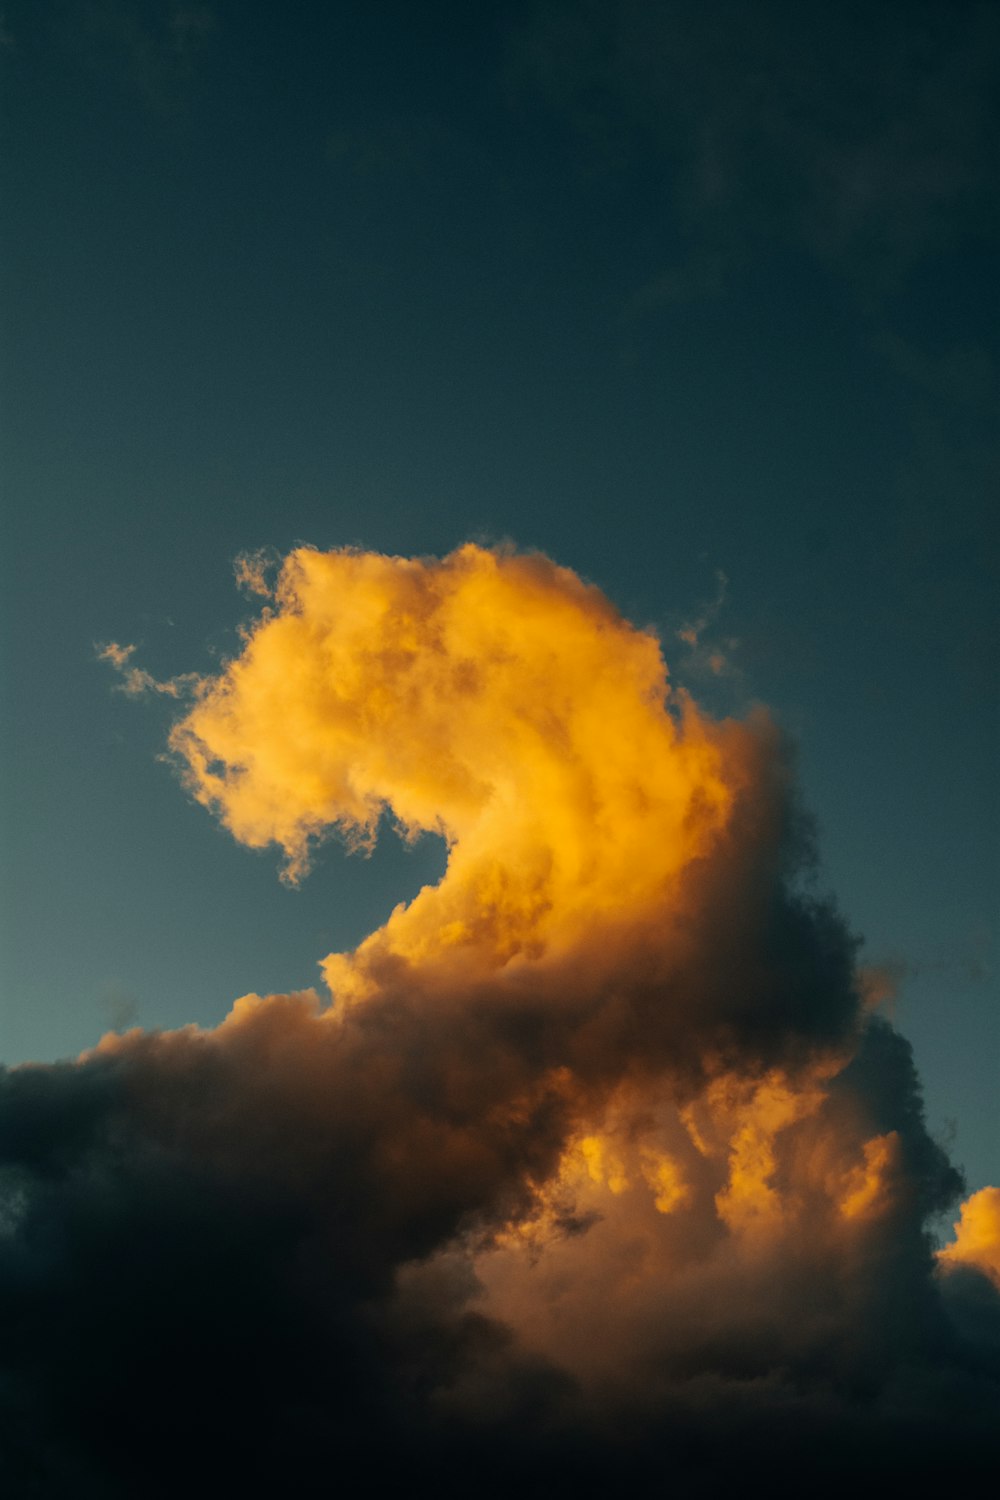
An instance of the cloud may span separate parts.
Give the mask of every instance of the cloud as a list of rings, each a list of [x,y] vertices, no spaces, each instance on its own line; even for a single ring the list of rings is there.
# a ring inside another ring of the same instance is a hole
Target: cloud
[[[703,607],[700,613],[694,620],[686,622],[676,633],[678,638],[693,649],[698,647],[705,632],[714,622],[724,604],[728,585],[728,578],[722,570],[716,570],[716,581],[717,587],[715,597]]]
[[[725,604],[729,580],[721,568],[715,572],[716,584],[716,595],[703,605],[696,617],[684,621],[675,632],[675,637],[688,648],[687,658],[684,664],[685,676],[696,679],[730,677],[738,674],[730,655],[739,645],[739,640],[731,637],[721,641],[715,636],[714,627]]]
[[[1000,1188],[987,1187],[974,1194],[962,1205],[960,1219],[954,1226],[955,1240],[938,1253],[939,1263],[948,1271],[960,1266],[980,1271],[1000,1286]]]
[[[271,596],[272,591],[269,574],[277,565],[279,561],[268,549],[259,549],[253,552],[244,552],[237,555],[234,564],[234,576],[239,587],[249,594],[267,598]]]
[[[134,644],[123,646],[115,641],[95,646],[97,659],[108,663],[121,677],[120,690],[130,697],[138,697],[150,693],[176,698],[184,697],[191,692],[199,680],[197,674],[184,674],[168,679],[157,679],[147,669],[132,665],[132,658],[137,648]]]
[[[289,880],[304,879],[315,843],[332,833],[369,845],[388,817],[408,836],[433,829],[448,841],[447,871],[353,951],[322,960],[329,992],[243,997],[217,1029],[110,1035],[75,1063],[9,1069],[0,1080],[0,1427],[11,1492],[119,1496],[201,1490],[308,1493],[360,1470],[371,1487],[430,1482],[445,1493],[560,1493],[656,1483],[666,1473],[712,1491],[765,1463],[773,1489],[801,1484],[803,1463],[872,1491],[890,1474],[972,1473],[991,1456],[1000,1372],[1000,1295],[976,1268],[983,1194],[968,1200],[954,1249],[935,1258],[927,1227],[958,1198],[962,1180],[926,1131],[909,1045],[865,1003],[850,930],[810,877],[811,846],[782,737],[764,714],[716,723],[669,683],[657,638],[628,624],[599,591],[540,555],[465,546],[442,561],[296,549],[234,660],[196,685],[170,740],[190,790],[245,845],[279,847]]]
[[[938,251],[969,223],[985,224],[995,185],[991,156],[996,120],[995,62],[1000,34],[995,7],[988,4],[804,8],[773,0],[750,7],[729,0],[651,7],[636,0],[598,0],[586,5],[535,6],[511,41],[511,82],[528,97],[541,98],[610,169],[652,147],[667,168],[671,206],[684,239],[700,248],[696,256],[659,271],[630,304],[633,310],[718,291],[723,268],[737,272],[758,249],[778,239],[796,243],[872,290],[884,288],[921,257]]]
[[[135,96],[155,115],[175,113],[182,105],[217,30],[216,10],[204,3],[164,0],[150,5],[147,0],[71,0],[57,21],[57,32],[72,58]]]

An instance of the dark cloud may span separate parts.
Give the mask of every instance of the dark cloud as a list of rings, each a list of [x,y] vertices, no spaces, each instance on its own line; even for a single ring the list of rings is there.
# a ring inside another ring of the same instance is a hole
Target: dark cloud
[[[8,1493],[113,1496],[190,1490],[336,1492],[358,1465],[373,1486],[416,1479],[495,1492],[649,1482],[666,1473],[712,1486],[760,1464],[781,1484],[806,1462],[866,1487],[938,1463],[942,1474],[971,1473],[992,1452],[1000,1363],[996,1289],[972,1270],[950,1277],[943,1302],[923,1224],[953,1200],[960,1181],[925,1131],[908,1045],[880,1019],[868,1021],[854,1060],[833,1080],[821,1116],[784,1139],[776,1180],[796,1179],[796,1160],[834,1141],[898,1132],[903,1148],[890,1214],[851,1248],[832,1232],[818,1196],[800,1238],[740,1253],[716,1223],[700,1222],[702,1264],[649,1280],[617,1314],[633,1342],[629,1364],[594,1384],[525,1344],[516,1327],[482,1311],[477,1259],[498,1229],[525,1218],[577,1123],[631,1070],[654,1075],[659,1097],[698,1095],[689,1052],[671,1047],[671,1028],[644,1053],[640,1035],[655,1006],[668,1013],[695,976],[692,951],[672,984],[639,984],[623,969],[616,988],[560,1022],[544,1024],[557,995],[525,996],[515,1015],[489,986],[449,1001],[401,986],[335,1022],[307,995],[246,1004],[215,1033],[130,1034],[75,1064],[14,1069],[4,1075],[0,1116],[6,1219],[0,1246],[0,1348]],[[731,1028],[727,1062],[759,1073],[764,1031],[793,1028],[796,1005],[823,986],[840,994],[852,949],[830,909],[773,890],[727,931],[735,889],[723,881],[691,947],[733,994],[743,970],[783,997],[766,1022]],[[584,1220],[562,1227],[584,1252],[603,1226]],[[717,1003],[707,979],[689,1003]],[[857,1022],[840,1000],[840,1031]],[[622,1297],[612,1274],[606,1297]]]
[[[514,1208],[528,1172],[543,1174],[565,1122],[545,1103],[513,1124],[488,1124],[419,1094],[424,1069],[402,1082],[370,1031],[347,1044],[300,1000],[272,1000],[229,1034],[130,1038],[115,1052],[64,1068],[21,1069],[6,1076],[0,1117],[11,1215],[0,1258],[5,1454],[9,1493],[121,1495],[224,1489],[267,1494],[278,1484],[334,1493],[360,1465],[368,1484],[422,1480],[544,1493],[570,1476],[579,1489],[664,1475],[719,1484],[758,1463],[779,1483],[805,1462],[872,1490],[888,1476],[939,1463],[943,1473],[969,1474],[993,1452],[998,1353],[996,1292],[972,1271],[948,1289],[960,1316],[947,1320],[918,1224],[921,1209],[946,1200],[955,1184],[922,1132],[904,1043],[878,1023],[839,1084],[833,1108],[869,1104],[877,1125],[906,1130],[909,1200],[882,1242],[868,1243],[856,1263],[812,1243],[794,1250],[764,1278],[731,1263],[726,1284],[687,1279],[687,1301],[659,1329],[628,1380],[595,1397],[554,1364],[525,1354],[509,1329],[475,1311],[475,1279],[461,1228]],[[444,1245],[450,1254],[408,1298],[393,1291],[393,1273]],[[434,1026],[419,1025],[417,1041],[435,1046]]]
[[[883,289],[918,259],[941,249],[972,225],[989,234],[991,218],[982,211],[994,196],[1000,26],[995,5],[930,3],[805,7],[774,0],[752,6],[722,0],[651,7],[632,0],[596,0],[588,5],[541,5],[519,31],[512,49],[512,78],[530,94],[541,95],[579,134],[610,171],[650,145],[664,157],[672,207],[692,246],[692,260],[659,272],[635,302],[636,309],[712,291],[721,285],[723,269],[736,270],[766,244],[790,239],[856,279],[869,291]]]

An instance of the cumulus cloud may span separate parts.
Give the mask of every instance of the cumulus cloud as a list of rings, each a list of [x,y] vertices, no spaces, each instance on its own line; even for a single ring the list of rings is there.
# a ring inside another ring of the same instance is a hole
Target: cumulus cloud
[[[987,1187],[974,1194],[962,1205],[960,1219],[954,1224],[955,1240],[939,1252],[939,1261],[946,1270],[958,1267],[968,1267],[981,1272],[1000,1286],[1000,1188]]]
[[[1000,1379],[1000,1297],[988,1274],[996,1189],[968,1200],[953,1248],[935,1257],[928,1226],[958,1199],[962,1180],[926,1130],[909,1046],[867,1002],[850,930],[810,879],[811,842],[782,737],[766,715],[717,723],[670,685],[657,638],[630,625],[597,590],[542,556],[468,546],[439,561],[299,549],[289,556],[237,658],[192,686],[170,741],[189,789],[245,845],[279,847],[289,881],[304,879],[315,843],[332,833],[370,845],[387,817],[408,837],[430,829],[448,841],[448,869],[357,948],[322,960],[326,992],[243,997],[217,1029],[111,1035],[73,1064],[8,1070],[0,1088],[0,1414],[9,1481],[27,1493],[117,1496],[212,1488],[261,1494],[335,1488],[353,1463],[374,1487],[418,1479],[445,1491],[552,1493],[659,1482],[667,1472],[711,1490],[766,1462],[771,1488],[800,1483],[806,1461],[834,1476],[973,1471],[990,1457]]]

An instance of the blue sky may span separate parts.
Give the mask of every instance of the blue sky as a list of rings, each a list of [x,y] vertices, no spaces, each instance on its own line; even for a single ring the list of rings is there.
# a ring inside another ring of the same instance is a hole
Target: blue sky
[[[73,1055],[111,1026],[215,1023],[239,993],[312,985],[321,956],[360,939],[443,865],[432,840],[408,852],[389,836],[369,861],[330,848],[301,890],[279,885],[277,857],[239,849],[185,795],[162,760],[171,704],[127,702],[95,655],[95,642],[127,639],[157,676],[218,666],[249,607],[233,586],[233,558],[244,549],[358,544],[395,553],[443,553],[469,537],[537,547],[598,583],[632,620],[658,628],[672,674],[719,714],[766,702],[797,743],[803,798],[816,817],[822,874],[865,944],[862,957],[896,976],[895,1020],[915,1046],[933,1131],[949,1137],[973,1187],[997,1177],[997,578],[996,7],[560,4],[274,6],[66,0],[4,7],[4,624],[3,980],[0,1049],[8,1062]],[[677,633],[707,614],[702,643],[724,650],[732,670],[716,678]]]

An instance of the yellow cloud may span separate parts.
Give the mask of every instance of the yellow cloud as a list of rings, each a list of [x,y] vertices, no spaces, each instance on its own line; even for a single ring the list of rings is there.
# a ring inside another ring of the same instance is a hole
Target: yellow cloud
[[[1000,1286],[1000,1187],[986,1187],[972,1195],[961,1205],[960,1218],[954,1225],[955,1238],[953,1242],[938,1252],[938,1262],[946,1271],[963,1266],[969,1266],[984,1273]]]
[[[324,968],[330,987],[345,1001],[368,992],[371,968],[394,957],[416,966],[480,973],[569,951],[594,928],[641,920],[664,905],[681,871],[710,847],[727,820],[741,771],[738,734],[721,731],[681,697],[669,712],[666,669],[655,636],[629,626],[599,591],[544,558],[467,546],[441,561],[412,560],[344,550],[325,554],[300,548],[285,561],[273,608],[249,634],[240,657],[199,688],[196,702],[171,736],[194,796],[214,809],[237,839],[256,848],[274,842],[285,851],[287,880],[303,877],[313,843],[335,828],[355,845],[371,845],[383,812],[390,812],[407,837],[432,830],[449,842],[448,869],[440,885],[424,890],[353,955],[331,955]]]

